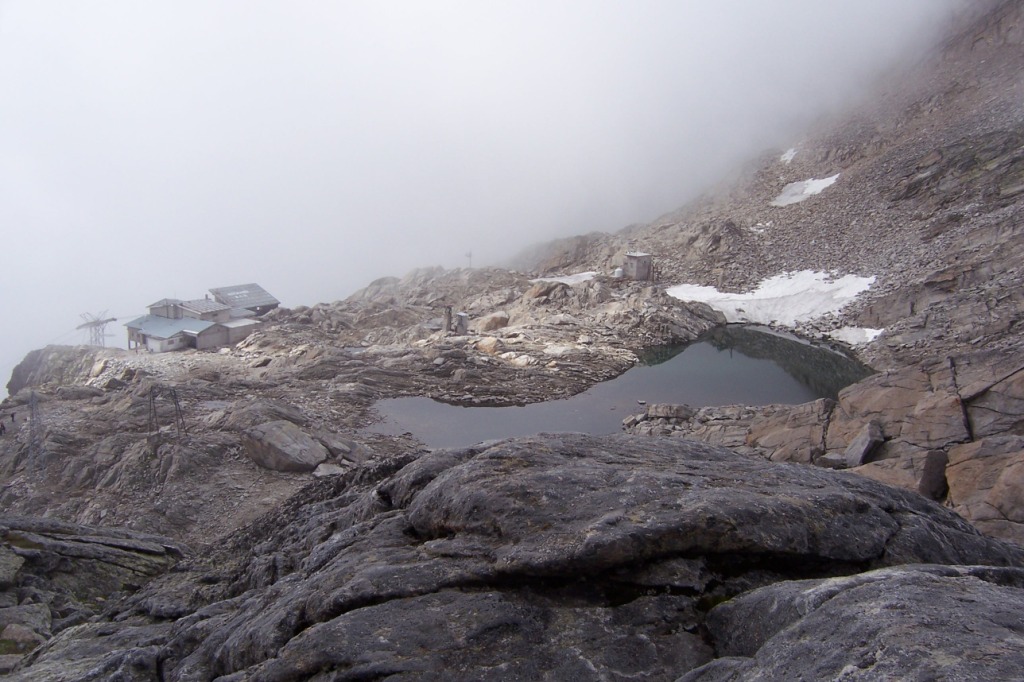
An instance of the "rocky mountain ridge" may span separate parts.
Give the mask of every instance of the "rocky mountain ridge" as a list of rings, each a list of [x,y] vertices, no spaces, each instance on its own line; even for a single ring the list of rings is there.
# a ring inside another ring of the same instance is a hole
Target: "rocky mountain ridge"
[[[917,65],[844,122],[811,134],[789,154],[767,154],[735,183],[651,224],[551,244],[525,271],[426,269],[373,283],[344,301],[270,313],[259,332],[232,349],[151,356],[114,350],[52,347],[33,352],[16,368],[0,411],[8,429],[0,448],[0,670],[23,680],[660,679],[713,680],[913,677],[983,679],[1020,677],[1024,576],[1022,484],[1024,390],[1019,327],[1024,183],[1024,4],[991,1],[953,31],[927,64]],[[830,399],[796,406],[692,408],[651,404],[620,436],[549,435],[431,452],[412,439],[362,433],[379,398],[421,394],[464,405],[509,405],[568,396],[631,367],[640,348],[692,339],[725,322],[720,312],[665,295],[664,286],[685,281],[742,291],[771,275],[797,268],[876,276],[872,290],[838,315],[801,326],[810,337],[847,323],[886,330],[856,353],[880,371]],[[654,252],[660,280],[637,284],[607,276],[626,250]],[[787,185],[837,175],[835,182],[797,204],[771,205]],[[458,336],[441,329],[445,307],[469,314],[469,332]],[[537,277],[597,271],[575,285]]]

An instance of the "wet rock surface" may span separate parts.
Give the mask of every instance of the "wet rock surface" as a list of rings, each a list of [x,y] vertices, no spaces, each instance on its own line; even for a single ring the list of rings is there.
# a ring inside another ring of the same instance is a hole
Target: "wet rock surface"
[[[117,607],[109,624],[77,628],[49,641],[13,679],[31,679],[33,668],[76,655],[95,662],[100,650],[105,673],[133,669],[140,679],[159,669],[164,679],[220,679],[288,680],[418,676],[440,679],[572,678],[577,679],[673,679],[736,650],[744,632],[724,626],[714,605],[755,588],[854,574],[842,579],[872,585],[874,568],[922,563],[988,565],[990,569],[913,568],[924,575],[1000,575],[1000,589],[1019,594],[1024,569],[994,568],[1024,565],[1024,550],[983,536],[957,515],[918,496],[852,475],[797,465],[779,465],[688,440],[560,435],[512,440],[474,448],[434,451],[315,484],[300,501],[235,538],[234,543],[156,580]],[[957,624],[950,619],[929,636],[953,638]],[[986,629],[1008,628],[998,611]],[[745,607],[777,620],[781,616],[761,607]],[[794,621],[808,609],[789,609]],[[997,598],[999,590],[971,596]]]

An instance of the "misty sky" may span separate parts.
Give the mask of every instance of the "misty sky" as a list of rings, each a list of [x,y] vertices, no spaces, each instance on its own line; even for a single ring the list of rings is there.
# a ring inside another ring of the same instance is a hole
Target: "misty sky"
[[[858,92],[880,70],[920,48],[959,0],[622,0],[409,2],[107,1],[0,0],[0,293],[5,310],[0,346],[0,396],[14,366],[32,347],[84,341],[79,314],[104,310],[120,318],[110,342],[123,345],[125,321],[162,297],[198,298],[211,287],[257,281],[289,306],[336,300],[377,278],[431,265],[456,266],[492,264],[534,242],[595,230],[612,231],[676,208],[743,157],[797,142],[801,128]]]

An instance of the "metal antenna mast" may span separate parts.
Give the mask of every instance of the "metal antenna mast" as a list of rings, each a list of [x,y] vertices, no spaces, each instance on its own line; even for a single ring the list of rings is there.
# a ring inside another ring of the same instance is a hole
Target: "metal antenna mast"
[[[37,461],[42,451],[42,426],[38,411],[38,399],[35,391],[30,392],[29,406],[30,410],[29,423],[29,455],[35,461]]]
[[[82,319],[86,321],[77,326],[76,329],[89,329],[89,345],[105,347],[105,339],[107,335],[105,329],[108,323],[116,321],[113,317],[107,318],[107,311],[105,310],[98,314],[85,313],[81,314]]]

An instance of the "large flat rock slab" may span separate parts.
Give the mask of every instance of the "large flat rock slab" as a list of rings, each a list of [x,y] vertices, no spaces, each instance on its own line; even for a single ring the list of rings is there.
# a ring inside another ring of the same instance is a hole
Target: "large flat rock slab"
[[[983,532],[1024,545],[1024,437],[1012,435],[985,438],[971,443],[956,446],[950,450],[946,476],[949,487],[947,502],[954,510],[968,518]]]
[[[614,679],[635,675],[668,681],[711,659],[701,637],[702,617],[711,604],[776,581],[853,574],[868,568],[913,563],[1024,565],[1024,551],[984,536],[957,515],[919,496],[851,474],[741,456],[725,449],[675,438],[562,434],[510,440],[470,448],[427,452],[377,481],[339,478],[339,495],[294,511],[291,520],[277,518],[269,539],[233,551],[247,557],[222,603],[179,621],[163,655],[167,677],[187,679],[239,674],[254,679],[302,679],[313,671],[350,670],[366,676],[446,674],[453,679],[500,679],[500,671],[531,679],[545,664],[576,679]],[[620,653],[598,655],[603,646]]]
[[[768,462],[692,441],[615,436],[599,439],[573,434],[503,442],[438,475],[412,500],[407,513],[413,528],[421,537],[488,546],[500,571],[538,573],[573,571],[595,572],[628,562],[647,561],[674,554],[771,553],[829,561],[889,563],[894,556],[909,560],[962,563],[987,552],[990,543],[960,517],[911,493],[886,487],[850,474],[835,474],[817,468]],[[429,466],[430,455],[408,468]]]

